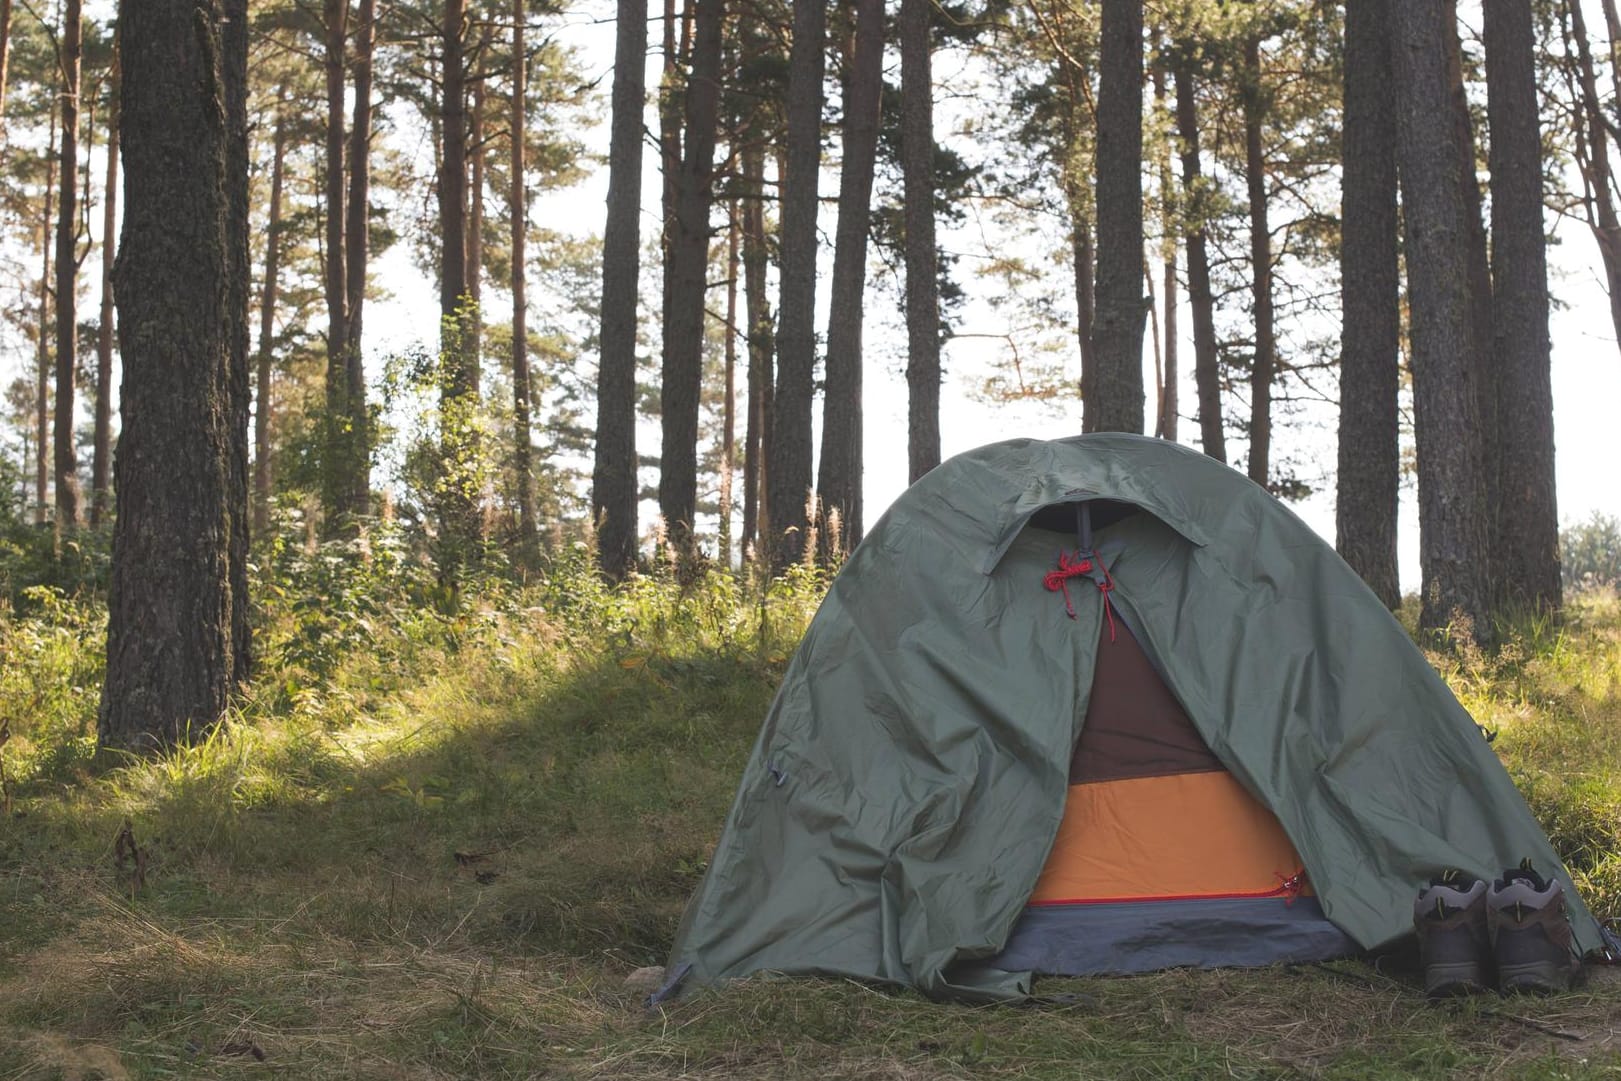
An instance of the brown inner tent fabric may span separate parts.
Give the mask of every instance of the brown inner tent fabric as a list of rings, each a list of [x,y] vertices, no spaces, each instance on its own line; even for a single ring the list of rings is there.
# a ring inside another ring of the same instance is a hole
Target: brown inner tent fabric
[[[1276,817],[1244,789],[1213,754],[1126,627],[1104,623],[1086,719],[1072,759],[1066,810],[1054,845],[1031,899],[1032,904],[1290,895],[1301,890],[1301,861]]]

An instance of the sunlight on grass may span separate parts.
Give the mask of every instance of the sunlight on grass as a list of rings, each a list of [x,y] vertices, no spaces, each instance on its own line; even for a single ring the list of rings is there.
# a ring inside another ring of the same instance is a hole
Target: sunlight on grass
[[[913,994],[835,981],[754,979],[650,1013],[622,982],[629,970],[662,961],[687,897],[703,872],[751,742],[820,590],[808,576],[764,594],[730,577],[646,578],[608,591],[583,567],[565,567],[531,589],[500,591],[453,615],[414,604],[408,582],[372,583],[398,596],[349,616],[291,598],[261,614],[261,672],[231,721],[195,747],[151,761],[92,755],[97,612],[60,596],[0,617],[0,644],[22,648],[41,708],[6,707],[14,738],[3,750],[15,812],[0,828],[0,1080],[72,1077],[522,1078],[789,1077],[848,1079],[1141,1077],[1518,1078],[1615,1076],[1621,984],[1602,972],[1588,989],[1540,1002],[1428,1006],[1403,972],[1354,963],[1254,972],[1167,972],[1139,978],[1047,981],[1037,1007],[988,1009],[930,1003]],[[1432,658],[1484,725],[1597,911],[1621,912],[1621,604],[1612,596],[1579,599],[1564,625],[1525,625],[1496,656],[1466,652]],[[310,591],[359,592],[342,564],[323,563]],[[114,840],[127,820],[142,861],[114,858]]]

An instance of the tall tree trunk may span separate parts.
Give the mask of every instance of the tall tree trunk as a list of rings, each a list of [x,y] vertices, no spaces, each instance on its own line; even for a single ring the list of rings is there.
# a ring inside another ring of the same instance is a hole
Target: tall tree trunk
[[[248,0],[222,0],[221,65],[225,127],[225,233],[227,247],[225,413],[226,508],[230,588],[231,680],[233,687],[245,685],[251,674],[251,631],[248,570],[250,540],[249,519],[248,433],[251,393],[249,372],[250,308],[249,210],[248,39]]]
[[[111,463],[112,365],[114,346],[113,268],[116,251],[119,161],[119,57],[115,40],[109,76],[109,96],[107,158],[103,200],[103,251],[97,349],[97,376],[95,389],[90,523],[92,527],[100,526],[111,509],[110,471]]]
[[[696,510],[698,425],[702,372],[710,226],[724,12],[724,0],[697,0],[691,71],[687,86],[683,159],[678,177],[675,226],[669,250],[668,317],[664,334],[660,409],[662,431],[659,502],[669,538],[684,559],[695,554],[693,530]]]
[[[1077,308],[1077,333],[1081,358],[1081,384],[1083,403],[1087,396],[1091,376],[1095,369],[1094,333],[1095,315],[1095,284],[1094,271],[1096,254],[1092,226],[1085,209],[1078,199],[1069,196],[1066,201],[1070,216],[1070,234],[1072,257],[1075,266],[1074,285]]]
[[[756,136],[741,151],[744,194],[742,240],[746,315],[748,323],[748,416],[745,440],[744,517],[742,544],[745,555],[757,550],[767,530],[763,524],[767,489],[766,466],[769,455],[773,394],[774,327],[767,288],[768,256],[764,212],[764,152]]]
[[[607,576],[617,579],[633,567],[636,559],[638,486],[635,441],[636,401],[636,316],[638,292],[644,77],[647,42],[647,0],[619,0],[617,8],[606,225],[604,231],[599,378],[592,497],[599,565]]]
[[[467,275],[468,260],[467,137],[466,79],[464,47],[465,0],[444,0],[440,58],[442,64],[440,121],[442,142],[438,195],[442,239],[440,280],[441,319],[446,337],[442,347],[451,370],[447,393],[458,397],[476,392],[475,372],[469,368],[464,356],[465,335],[460,327],[470,291]]]
[[[5,111],[6,95],[8,83],[10,47],[13,7],[12,0],[0,0],[0,130],[3,130]]]
[[[786,167],[780,179],[780,281],[778,365],[767,473],[767,531],[761,535],[773,572],[779,572],[800,559],[808,525],[805,506],[812,481],[812,425],[818,193],[826,5],[814,0],[795,0],[787,93]]]
[[[469,275],[468,202],[468,120],[466,95],[465,0],[444,0],[441,33],[441,149],[438,193],[441,229],[440,299],[441,303],[441,341],[440,552],[440,575],[450,586],[457,582],[463,567],[479,558],[482,540],[480,454],[477,425],[480,379],[476,326]]]
[[[1094,134],[1096,115],[1090,104],[1090,89],[1088,71],[1071,55],[1059,57],[1057,72],[1065,92],[1066,102],[1062,112],[1064,141],[1068,164],[1063,171],[1064,200],[1068,214],[1077,316],[1076,326],[1081,363],[1081,392],[1084,403],[1090,391],[1090,382],[1095,365],[1093,338],[1095,317],[1095,251],[1091,177],[1097,153],[1089,138]]]
[[[1485,495],[1475,443],[1478,438],[1478,377],[1469,293],[1468,214],[1464,182],[1473,172],[1454,117],[1447,65],[1448,39],[1454,32],[1446,0],[1392,3],[1394,75],[1397,93],[1398,148],[1409,297],[1420,507],[1420,544],[1423,579],[1422,628],[1440,631],[1462,618],[1476,639],[1489,637],[1486,585],[1482,577],[1486,544]]]
[[[940,409],[941,358],[938,267],[934,199],[934,159],[932,57],[932,0],[902,0],[899,32],[902,76],[901,122],[905,252],[905,300],[908,347],[908,477],[913,483],[939,464],[941,456]]]
[[[1090,388],[1092,398],[1084,403],[1083,426],[1087,431],[1122,431],[1142,433],[1144,429],[1144,389],[1142,373],[1142,343],[1146,308],[1143,297],[1143,224],[1142,205],[1143,11],[1135,0],[1103,0],[1098,119],[1097,181],[1098,255],[1094,335],[1095,371]]]
[[[1342,316],[1336,522],[1338,551],[1389,609],[1400,604],[1397,549],[1399,462],[1398,398],[1400,334],[1395,96],[1391,60],[1390,9],[1394,0],[1348,0],[1345,31],[1341,270]]]
[[[509,120],[510,154],[510,225],[512,316],[512,371],[514,402],[514,433],[513,464],[519,512],[518,550],[521,562],[532,567],[538,562],[538,528],[536,519],[531,438],[531,384],[527,332],[526,272],[527,196],[525,185],[526,92],[527,58],[525,42],[526,0],[513,0],[513,46],[511,111]]]
[[[1601,6],[1607,29],[1612,71],[1621,71],[1621,15],[1614,0],[1601,0]]]
[[[35,523],[42,526],[48,520],[47,499],[50,473],[48,451],[50,437],[51,335],[50,309],[52,254],[51,235],[55,192],[57,159],[53,156],[48,159],[43,212],[38,231],[42,263],[38,289],[38,304],[35,439]],[[51,109],[49,145],[55,145],[57,113]]]
[[[61,106],[62,123],[58,177],[60,186],[56,230],[56,316],[55,341],[54,464],[56,527],[59,534],[79,527],[80,494],[75,443],[75,423],[77,352],[77,281],[78,261],[76,248],[79,104],[83,29],[81,0],[65,0],[60,44]]]
[[[473,339],[469,347],[481,365],[482,319],[482,292],[485,172],[485,79],[477,78],[472,86],[468,149],[469,169],[467,243],[467,291],[473,307]]]
[[[824,558],[836,552],[850,552],[863,535],[862,473],[863,469],[862,332],[868,234],[881,109],[884,17],[884,0],[857,0],[853,40],[847,48],[847,71],[843,91],[843,154],[827,339],[826,376],[818,490],[823,513],[830,524],[836,514],[840,525],[837,533],[825,526],[819,530]]]
[[[1473,384],[1476,399],[1476,434],[1471,448],[1477,459],[1483,493],[1488,501],[1496,498],[1500,468],[1500,441],[1497,437],[1497,359],[1494,335],[1491,273],[1484,216],[1482,187],[1477,174],[1477,156],[1472,117],[1463,75],[1462,50],[1456,0],[1447,0],[1446,18],[1447,72],[1451,95],[1451,109],[1465,163],[1460,176],[1466,210],[1469,319],[1472,340],[1471,356],[1477,368]],[[1494,604],[1497,586],[1504,572],[1492,542],[1493,513],[1489,505],[1485,508],[1486,542],[1481,573],[1488,605]]]
[[[1493,313],[1497,366],[1497,423],[1493,434],[1500,442],[1499,484],[1491,490],[1499,600],[1511,606],[1557,611],[1562,601],[1559,556],[1549,330],[1549,301],[1542,195],[1543,167],[1535,66],[1535,34],[1530,6],[1516,0],[1483,0],[1490,138]]]
[[[1251,375],[1250,449],[1248,459],[1248,477],[1265,488],[1270,475],[1271,423],[1271,396],[1276,364],[1276,351],[1272,291],[1272,253],[1267,201],[1267,187],[1262,136],[1263,115],[1266,109],[1263,93],[1258,38],[1252,36],[1245,41],[1243,103],[1246,156],[1246,171],[1251,238],[1252,290],[1255,336]]]
[[[264,274],[260,308],[259,341],[257,355],[257,407],[255,415],[255,484],[254,529],[261,534],[269,530],[269,514],[273,488],[273,464],[271,452],[271,425],[275,402],[273,375],[274,321],[279,281],[281,218],[287,139],[284,87],[278,97],[273,136],[273,152],[265,244]]]
[[[1610,144],[1606,114],[1598,93],[1586,25],[1579,0],[1566,0],[1565,9],[1572,23],[1572,35],[1577,52],[1580,91],[1585,122],[1585,138],[1578,141],[1578,160],[1583,168],[1587,222],[1596,242],[1604,268],[1613,329],[1621,342],[1621,219],[1617,213],[1612,186],[1612,169],[1609,154]]]
[[[344,170],[345,148],[345,63],[349,6],[347,0],[323,0],[324,52],[323,60],[326,101],[324,205],[324,298],[327,311],[323,483],[323,507],[328,534],[345,527],[355,511],[351,498],[354,489],[349,397],[348,332]]]
[[[185,742],[205,735],[221,718],[238,671],[232,560],[234,507],[231,362],[238,331],[231,276],[242,269],[230,245],[238,230],[232,205],[246,200],[226,191],[234,175],[231,121],[234,94],[235,48],[221,37],[236,4],[212,11],[174,0],[121,6],[118,32],[124,51],[121,119],[126,202],[114,281],[124,379],[121,397],[123,425],[116,465],[119,506],[113,543],[106,668],[97,728],[104,746],[148,748]]]
[[[345,268],[346,338],[345,420],[350,463],[348,500],[353,514],[363,516],[369,513],[370,418],[367,405],[363,347],[363,317],[369,258],[369,200],[373,65],[375,41],[376,0],[361,0],[355,32],[355,96],[348,154],[348,191],[345,222]]]
[[[679,176],[681,165],[681,122],[682,118],[681,67],[686,49],[678,44],[680,29],[685,20],[676,0],[664,0],[662,17],[661,72],[658,94],[661,206],[659,242],[661,261],[660,328],[661,332],[670,325],[671,316],[673,260],[672,251],[676,230]]]
[[[1178,326],[1179,294],[1177,271],[1178,248],[1177,239],[1177,202],[1172,168],[1170,142],[1165,140],[1158,151],[1158,173],[1162,213],[1161,259],[1163,268],[1163,302],[1164,382],[1158,409],[1156,436],[1174,442],[1178,441],[1179,399],[1179,330]],[[1159,65],[1154,72],[1155,114],[1164,114],[1167,110],[1167,89],[1164,67]]]
[[[1214,331],[1214,299],[1209,270],[1207,218],[1210,210],[1201,166],[1197,108],[1190,57],[1185,46],[1173,72],[1181,160],[1190,309],[1192,318],[1201,441],[1204,453],[1223,463],[1227,460],[1221,402],[1220,360]]]
[[[738,296],[738,277],[740,269],[740,237],[741,227],[738,201],[735,195],[727,203],[727,270],[724,353],[723,403],[721,462],[718,498],[719,509],[718,552],[721,565],[730,569],[732,560],[735,455],[736,449],[735,414]]]

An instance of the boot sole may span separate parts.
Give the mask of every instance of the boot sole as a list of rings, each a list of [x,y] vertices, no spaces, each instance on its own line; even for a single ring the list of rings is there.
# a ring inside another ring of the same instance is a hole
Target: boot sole
[[[1439,999],[1483,992],[1487,989],[1482,973],[1482,966],[1474,962],[1456,962],[1441,964],[1429,964],[1425,970],[1425,993],[1427,997]]]
[[[1567,965],[1552,961],[1501,966],[1499,973],[1499,988],[1502,993],[1541,994],[1550,994],[1568,990],[1571,985],[1571,972]]]

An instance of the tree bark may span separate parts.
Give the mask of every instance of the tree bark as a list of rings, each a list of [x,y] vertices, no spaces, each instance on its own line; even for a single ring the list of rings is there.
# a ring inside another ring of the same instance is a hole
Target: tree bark
[[[819,533],[824,561],[853,549],[863,534],[862,474],[863,470],[862,335],[868,235],[881,110],[884,18],[884,0],[858,0],[853,38],[847,49],[847,74],[843,90],[843,153],[827,339],[826,377],[818,491],[825,522]],[[836,532],[828,527],[837,515],[839,528]]]
[[[346,310],[345,385],[348,503],[352,514],[362,516],[369,514],[370,418],[367,403],[363,347],[363,318],[369,259],[369,203],[373,65],[375,42],[376,0],[361,0],[355,32],[355,98],[348,153],[348,193],[345,211],[345,306]]]
[[[271,450],[271,425],[275,402],[273,375],[274,323],[279,281],[281,218],[286,149],[288,138],[285,113],[285,91],[278,95],[274,132],[270,191],[265,242],[266,248],[260,310],[259,344],[257,354],[257,407],[255,415],[255,484],[254,529],[262,534],[268,530],[274,477]]]
[[[245,684],[251,675],[251,629],[248,572],[250,542],[249,519],[248,431],[251,396],[249,369],[250,310],[249,209],[248,44],[248,0],[223,0],[221,67],[225,113],[225,232],[227,248],[225,414],[226,502],[229,569],[232,664],[230,678],[233,689]]]
[[[0,0],[0,130],[3,130],[9,71],[10,45],[13,10],[12,0]]]
[[[1598,95],[1589,39],[1579,0],[1566,0],[1565,9],[1572,22],[1572,35],[1577,52],[1579,80],[1585,126],[1586,160],[1583,165],[1587,222],[1596,242],[1604,268],[1613,329],[1621,342],[1621,219],[1617,213],[1612,187],[1612,169],[1609,156],[1609,138],[1604,107]],[[1582,157],[1582,145],[1578,141],[1578,160]]]
[[[748,323],[748,416],[745,440],[744,517],[742,544],[746,555],[757,549],[762,536],[769,532],[763,524],[767,490],[766,465],[769,456],[773,395],[774,326],[767,289],[768,258],[764,208],[764,151],[757,139],[744,146],[741,153],[744,191],[742,241],[746,316]]]
[[[227,15],[242,12],[186,0],[154,0],[120,7],[118,33],[124,52],[121,118],[126,204],[114,280],[124,378],[121,396],[123,427],[115,468],[119,498],[113,545],[106,670],[97,727],[102,745],[147,749],[199,739],[220,720],[239,674],[232,561],[235,526],[246,505],[234,507],[232,353],[241,334],[231,279],[245,261],[230,249],[239,228],[232,205],[246,206],[246,193],[226,190],[239,177],[231,118],[246,89],[232,85],[241,71]]]
[[[1543,166],[1535,65],[1535,33],[1530,7],[1521,0],[1483,0],[1490,142],[1493,315],[1497,366],[1497,437],[1503,465],[1492,498],[1499,602],[1509,607],[1557,611],[1562,603],[1559,555],[1549,329],[1549,298],[1542,196]]]
[[[1092,197],[1090,177],[1095,165],[1096,147],[1087,143],[1086,136],[1095,126],[1095,110],[1088,110],[1089,78],[1086,68],[1072,56],[1063,56],[1058,59],[1057,70],[1067,98],[1062,113],[1067,165],[1061,172],[1065,206],[1068,214],[1077,316],[1076,325],[1081,364],[1081,390],[1083,404],[1090,391],[1090,382],[1095,363],[1093,340],[1095,316],[1095,251]]]
[[[467,292],[473,308],[473,339],[468,347],[481,365],[482,317],[482,289],[485,181],[485,78],[476,78],[471,89],[468,150],[469,168],[467,240]],[[483,51],[482,46],[474,57]]]
[[[1081,384],[1083,403],[1087,396],[1091,375],[1095,368],[1095,354],[1093,340],[1095,317],[1095,283],[1094,272],[1096,252],[1091,222],[1087,219],[1085,210],[1073,196],[1067,200],[1070,216],[1070,234],[1072,258],[1075,264],[1074,285],[1077,308],[1076,326],[1081,358]]]
[[[352,504],[353,480],[352,441],[350,428],[348,345],[344,162],[345,156],[345,64],[349,5],[347,0],[323,0],[324,52],[323,60],[326,100],[324,201],[324,296],[327,312],[323,484],[323,505],[326,531],[331,534],[344,527],[355,511]]]
[[[75,442],[75,423],[77,351],[77,281],[78,261],[76,249],[79,102],[83,29],[81,0],[65,0],[60,44],[61,106],[62,121],[58,178],[60,186],[56,230],[56,316],[55,341],[54,463],[56,526],[59,535],[79,528],[80,493]]]
[[[1245,42],[1243,107],[1245,135],[1246,172],[1251,238],[1252,291],[1255,338],[1251,375],[1250,449],[1248,459],[1248,477],[1265,488],[1270,475],[1271,425],[1271,394],[1276,364],[1276,351],[1272,291],[1272,257],[1262,130],[1264,106],[1258,38],[1252,36]]]
[[[5,98],[6,78],[10,77],[11,59],[11,0],[0,0],[0,131],[5,127]]]
[[[604,231],[599,378],[592,496],[599,565],[606,576],[617,579],[635,566],[637,543],[637,462],[635,444],[636,315],[638,292],[644,77],[647,31],[647,0],[618,0],[613,84],[606,227]]]
[[[1162,210],[1162,232],[1161,257],[1163,268],[1163,340],[1164,380],[1157,412],[1156,436],[1175,443],[1178,439],[1179,403],[1179,288],[1177,270],[1178,248],[1177,244],[1175,183],[1172,170],[1170,145],[1168,139],[1160,146],[1158,168]],[[1156,115],[1167,109],[1167,91],[1164,67],[1156,67],[1154,74],[1154,90]]]
[[[1338,551],[1388,608],[1400,605],[1397,548],[1399,461],[1398,401],[1400,334],[1395,100],[1389,23],[1392,0],[1348,0],[1345,33],[1341,267],[1342,319],[1336,522]]]
[[[539,558],[531,438],[531,384],[527,332],[526,272],[527,196],[525,185],[526,92],[527,58],[525,40],[526,0],[513,0],[513,54],[510,126],[510,225],[512,316],[512,371],[514,402],[514,431],[513,464],[519,512],[518,549],[521,562],[533,568]]]
[[[1406,0],[1392,4],[1393,54],[1397,101],[1398,158],[1405,230],[1420,505],[1420,543],[1423,584],[1421,627],[1435,632],[1450,627],[1479,639],[1489,638],[1486,584],[1483,577],[1486,537],[1483,479],[1474,445],[1478,437],[1478,376],[1469,292],[1468,209],[1463,187],[1472,170],[1453,111],[1447,60],[1450,10],[1445,0]]]
[[[816,276],[818,188],[825,37],[825,5],[817,0],[795,0],[787,93],[786,168],[781,178],[780,279],[778,366],[766,484],[768,529],[761,534],[772,572],[780,572],[800,559],[807,529],[806,504],[812,480],[812,428],[813,376],[816,348],[814,327]]]
[[[97,376],[95,389],[90,523],[93,528],[100,526],[112,509],[110,481],[111,463],[112,364],[114,348],[113,268],[116,250],[119,163],[118,112],[119,57],[115,40],[109,76],[109,100],[107,159],[103,203],[103,252],[97,348]]]
[[[441,304],[440,477],[439,481],[440,575],[453,588],[465,566],[480,558],[483,539],[477,415],[480,392],[480,369],[477,348],[477,318],[469,282],[468,199],[468,119],[466,95],[465,0],[444,0],[441,33],[441,148],[438,193],[441,228],[440,300]]]
[[[736,385],[738,294],[738,277],[740,269],[740,211],[735,194],[727,204],[727,259],[721,463],[718,497],[719,517],[717,547],[721,566],[729,569],[732,565],[732,525],[736,439],[735,393]]]
[[[442,92],[440,113],[442,146],[438,194],[442,238],[440,285],[441,316],[444,337],[441,345],[449,368],[446,396],[459,397],[477,393],[477,373],[466,360],[466,336],[461,326],[470,293],[468,279],[467,118],[464,55],[465,0],[444,0],[441,34]]]
[[[1497,412],[1498,373],[1493,321],[1492,282],[1483,207],[1482,187],[1477,174],[1477,157],[1473,122],[1463,75],[1462,50],[1456,0],[1447,0],[1446,16],[1447,72],[1451,93],[1451,110],[1463,156],[1461,174],[1467,231],[1468,299],[1473,361],[1477,369],[1473,385],[1476,398],[1476,427],[1471,449],[1477,457],[1483,495],[1488,501],[1496,499],[1501,465]],[[1490,505],[1485,506],[1486,543],[1481,574],[1489,607],[1495,603],[1496,587],[1504,571],[1492,542],[1493,513]]]
[[[50,474],[48,451],[50,436],[51,334],[50,310],[52,254],[51,234],[56,183],[57,157],[48,157],[43,212],[38,231],[42,263],[38,289],[35,443],[35,524],[43,526],[48,520],[48,486]],[[55,145],[57,112],[51,109],[49,145]]]
[[[702,371],[710,227],[724,10],[723,0],[697,0],[691,71],[687,86],[682,164],[678,176],[675,223],[669,251],[668,316],[664,334],[660,410],[662,431],[659,502],[669,539],[684,559],[695,554],[694,523],[696,510],[698,425]]]
[[[1207,225],[1208,204],[1201,164],[1198,119],[1191,61],[1186,55],[1180,58],[1173,73],[1181,159],[1190,308],[1192,319],[1201,440],[1204,453],[1222,462],[1227,462],[1221,402],[1220,360],[1214,331],[1214,299],[1209,270]]]
[[[933,0],[901,0],[900,33],[902,81],[901,116],[905,252],[905,299],[908,345],[907,377],[909,398],[908,421],[909,481],[915,482],[938,464],[941,457],[940,412],[941,357],[938,266],[934,203],[934,156],[931,16]]]
[[[661,204],[659,241],[661,261],[660,328],[668,328],[671,316],[673,259],[672,252],[676,230],[678,188],[681,165],[681,70],[685,49],[678,45],[678,28],[684,20],[675,0],[664,0],[662,22],[662,59],[658,98]]]
[[[1095,372],[1090,385],[1091,399],[1084,403],[1083,426],[1086,431],[1143,432],[1145,407],[1142,371],[1142,343],[1146,308],[1143,295],[1142,137],[1143,79],[1143,7],[1132,0],[1103,0],[1098,118],[1097,186],[1098,250],[1094,336]]]

